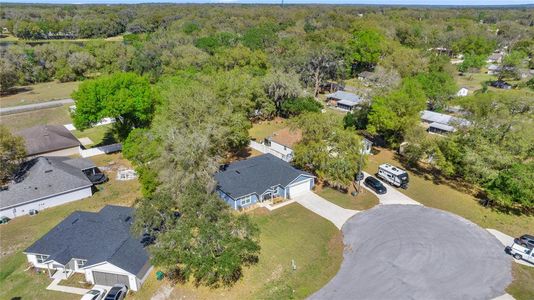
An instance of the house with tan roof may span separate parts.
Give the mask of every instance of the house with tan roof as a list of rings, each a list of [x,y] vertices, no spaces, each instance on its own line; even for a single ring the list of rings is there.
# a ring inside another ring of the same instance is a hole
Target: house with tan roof
[[[288,162],[291,161],[293,157],[293,151],[294,147],[297,143],[301,141],[302,137],[302,131],[299,129],[291,129],[287,127],[273,133],[272,135],[264,140],[263,143],[270,151],[268,152]]]

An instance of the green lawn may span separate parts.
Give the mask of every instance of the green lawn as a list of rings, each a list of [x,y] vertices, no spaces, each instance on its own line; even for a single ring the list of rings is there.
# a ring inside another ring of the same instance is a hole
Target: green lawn
[[[0,116],[0,124],[4,125],[14,130],[18,130],[35,126],[40,125],[62,125],[67,124],[72,122],[70,116],[68,106],[62,106],[60,107],[50,108],[33,111],[14,114],[2,116]]]
[[[261,229],[261,252],[258,264],[244,270],[243,278],[231,288],[212,289],[203,287],[196,288],[190,283],[176,286],[169,299],[289,299],[293,297],[297,299],[303,299],[324,286],[338,271],[342,258],[343,245],[341,235],[337,228],[328,221],[295,203],[269,213],[266,209],[257,209],[251,212],[252,219]],[[296,264],[296,270],[292,270],[291,263],[292,258]]]
[[[90,147],[101,146],[116,143],[116,141],[112,133],[112,124],[105,125],[91,128],[81,131],[75,130],[71,132],[79,139],[84,137],[88,137],[92,140],[93,144],[86,146]]]
[[[329,187],[324,187],[326,188],[318,189],[316,193],[327,200],[337,205],[347,209],[360,210],[366,210],[371,208],[378,204],[379,202],[377,197],[366,189],[362,189],[362,192],[356,196],[352,196],[350,192],[354,190],[352,187],[349,193],[344,193]]]
[[[18,92],[10,95],[2,96],[0,102],[0,107],[6,107],[31,104],[36,103],[60,99],[70,98],[72,93],[78,86],[81,82],[67,82],[63,83],[55,81],[52,82],[40,83],[32,85],[15,87],[13,90]]]
[[[455,77],[458,88],[465,87],[468,89],[470,94],[476,90],[482,89],[482,84],[483,82],[496,80],[498,77],[484,73],[464,73],[463,76],[456,75]]]
[[[51,281],[46,274],[37,274],[31,270],[25,271],[27,267],[26,257],[21,252],[75,210],[92,211],[97,211],[107,204],[111,204],[129,206],[133,204],[136,198],[140,196],[140,187],[137,180],[116,182],[113,171],[109,176],[111,181],[99,186],[98,190],[92,197],[41,211],[37,216],[23,216],[12,220],[7,224],[0,226],[0,244],[2,248],[0,255],[0,299],[38,299],[80,299],[78,295],[54,292],[45,290],[45,288]],[[101,166],[112,161],[122,165],[129,166],[128,162],[122,159],[120,154],[97,156],[94,160],[96,164]]]
[[[272,135],[272,133],[283,128],[287,126],[287,120],[278,118],[268,121],[261,121],[252,125],[254,126],[249,130],[249,134],[251,138],[257,141],[261,141],[266,138]]]
[[[417,175],[409,171],[410,179],[410,183],[407,190],[399,190],[417,201],[427,206],[445,210],[459,215],[474,222],[484,228],[491,228],[499,230],[509,235],[516,236],[523,234],[534,228],[534,216],[517,215],[504,213],[481,206],[475,197],[467,193],[458,190],[454,188],[454,183],[450,183],[437,181],[429,175]],[[398,166],[402,166],[391,151],[387,150],[381,150],[381,152],[370,157],[365,170],[371,174],[376,174],[379,164],[388,162]]]
[[[517,215],[504,213],[490,208],[486,208],[479,204],[476,198],[468,193],[462,192],[454,188],[454,183],[436,181],[429,175],[417,175],[409,171],[410,179],[408,190],[399,190],[426,206],[444,210],[457,214],[479,225],[484,228],[493,228],[512,236],[518,236],[530,232],[534,227],[534,216]],[[513,263],[513,276],[514,280],[507,290],[513,296],[517,299],[533,299],[534,291],[534,268],[530,267],[524,267]],[[388,162],[398,166],[402,166],[391,151],[387,150],[382,150],[378,154],[371,156],[365,170],[371,174],[375,174],[379,164]]]
[[[514,263],[512,267],[512,272],[514,279],[512,283],[506,290],[509,294],[513,295],[517,300],[529,300],[534,299],[534,268]]]

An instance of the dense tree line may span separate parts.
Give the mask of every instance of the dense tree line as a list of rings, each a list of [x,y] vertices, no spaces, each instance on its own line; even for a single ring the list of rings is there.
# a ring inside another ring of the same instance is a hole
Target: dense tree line
[[[95,40],[36,44],[17,43],[1,49],[0,80],[2,93],[15,85],[54,80],[85,80],[73,95],[77,107],[73,115],[75,127],[84,130],[105,117],[115,117],[114,129],[123,144],[123,153],[135,166],[141,180],[143,196],[137,203],[136,231],[156,237],[150,248],[154,263],[176,277],[211,286],[231,284],[241,277],[243,267],[255,263],[259,254],[258,229],[245,215],[235,215],[214,193],[213,173],[248,145],[250,122],[280,116],[293,118],[291,125],[303,130],[303,141],[296,146],[294,164],[317,175],[320,180],[336,188],[347,189],[361,163],[361,139],[356,130],[364,130],[384,140],[388,147],[395,148],[408,140],[407,160],[417,166],[423,158],[432,161],[432,167],[443,176],[456,177],[483,188],[494,203],[510,207],[532,207],[530,188],[533,155],[532,94],[526,92],[480,93],[461,101],[453,99],[458,88],[453,77],[457,69],[451,65],[449,55],[464,54],[463,71],[478,67],[496,47],[508,47],[508,55],[503,64],[511,67],[534,55],[532,10],[412,9],[321,6],[197,6],[193,5],[31,6],[4,5],[0,14],[2,25],[21,39],[98,38],[124,34],[122,41]],[[323,106],[316,99],[325,83],[352,80],[362,71],[373,71],[364,95],[369,104],[343,118],[321,113]],[[444,110],[451,105],[460,105],[473,125],[441,139],[430,139],[419,125],[419,114],[422,109]],[[2,131],[3,140],[13,139]]]

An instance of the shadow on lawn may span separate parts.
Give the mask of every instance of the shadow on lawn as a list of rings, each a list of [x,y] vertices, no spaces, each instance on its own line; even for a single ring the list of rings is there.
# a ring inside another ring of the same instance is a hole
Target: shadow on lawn
[[[503,206],[488,199],[488,196],[483,189],[466,182],[460,182],[461,178],[455,177],[447,177],[431,166],[419,163],[416,165],[411,164],[399,154],[395,152],[394,157],[405,169],[427,181],[431,181],[434,185],[446,185],[460,192],[471,195],[476,198],[478,204],[488,209],[501,213],[518,216],[523,215],[534,215],[534,208],[516,207]]]

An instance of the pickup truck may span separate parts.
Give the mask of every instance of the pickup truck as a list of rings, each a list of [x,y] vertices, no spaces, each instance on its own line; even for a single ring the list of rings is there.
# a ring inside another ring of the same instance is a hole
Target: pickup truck
[[[511,246],[507,246],[506,249],[507,253],[511,254],[515,259],[522,259],[531,263],[534,264],[534,250],[523,246],[514,242]]]

